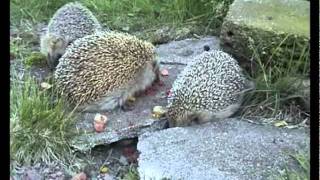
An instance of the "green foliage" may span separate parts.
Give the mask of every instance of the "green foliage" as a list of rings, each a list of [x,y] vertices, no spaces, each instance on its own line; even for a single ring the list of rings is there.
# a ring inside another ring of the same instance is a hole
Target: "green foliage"
[[[303,89],[302,83],[308,79],[310,59],[309,54],[309,44],[304,47],[299,55],[295,55],[295,47],[283,47],[288,49],[279,48],[280,44],[274,51],[274,54],[270,54],[269,64],[262,60],[255,47],[253,47],[253,58],[259,66],[254,72],[250,72],[256,85],[256,90],[248,94],[245,99],[243,115],[264,116],[267,117],[278,115],[281,111],[286,111],[289,113],[297,115],[300,114],[302,108],[293,110],[289,108],[293,105],[300,102],[299,99],[301,100],[308,101],[305,91],[307,88]],[[290,59],[280,59],[276,61],[272,61],[275,54],[285,51],[291,52]],[[305,106],[302,103],[301,106]]]
[[[24,64],[28,67],[35,65],[41,65],[45,64],[46,60],[46,57],[42,54],[38,52],[32,52],[26,59],[24,62]]]
[[[166,24],[178,26],[187,23],[204,25],[204,27],[211,28],[216,28],[221,26],[223,17],[227,14],[228,7],[232,2],[232,0],[174,0],[170,1],[158,0],[81,0],[79,1],[89,8],[98,18],[105,25],[114,29],[129,31],[134,31],[146,29],[160,25]],[[10,3],[10,19],[13,24],[19,24],[22,19],[30,20],[34,23],[44,21],[48,22],[56,10],[63,5],[73,1],[67,0],[47,1],[37,0],[24,1],[22,0],[12,0]]]
[[[67,113],[62,99],[56,97],[56,91],[52,88],[45,90],[40,88],[38,83],[31,76],[26,74],[24,78],[19,78],[18,74],[13,70],[12,75],[10,93],[10,155],[12,159],[20,163],[45,162],[49,162],[53,160],[57,160],[64,163],[69,161],[71,157],[71,150],[67,141],[73,134],[71,130],[74,123],[74,118],[72,117],[72,113]]]
[[[136,168],[131,166],[127,174],[126,173],[122,179],[123,180],[138,180],[140,179],[139,176],[138,172]]]
[[[297,163],[298,163],[299,169],[293,169],[285,168],[284,172],[282,173],[281,174],[277,179],[282,180],[309,180],[310,178],[310,156],[307,154],[300,153],[298,154],[291,154],[291,158],[292,156]]]
[[[26,44],[21,38],[15,38],[11,40],[10,41],[10,54],[16,58],[18,59],[22,59],[23,57],[24,56],[29,53],[29,50],[27,46],[27,42]]]

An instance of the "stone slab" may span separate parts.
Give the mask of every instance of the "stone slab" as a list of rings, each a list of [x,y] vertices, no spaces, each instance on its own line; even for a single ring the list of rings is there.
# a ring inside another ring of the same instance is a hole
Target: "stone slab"
[[[282,170],[286,167],[291,168],[296,168],[296,162],[288,155],[299,151],[309,153],[309,133],[307,129],[283,129],[271,126],[258,125],[235,119],[227,119],[223,120],[196,126],[180,128],[182,127],[171,128],[151,133],[142,134],[139,138],[137,147],[140,154],[138,161],[139,166],[138,171],[141,179],[148,179],[158,180],[164,178],[190,180],[194,179],[209,180],[213,179],[218,180],[225,180],[248,179],[256,180],[269,178],[274,179],[273,175],[279,174],[278,170]]]

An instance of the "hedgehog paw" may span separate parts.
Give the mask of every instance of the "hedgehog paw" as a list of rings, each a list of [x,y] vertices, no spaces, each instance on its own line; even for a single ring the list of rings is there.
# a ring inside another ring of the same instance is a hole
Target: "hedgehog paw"
[[[126,102],[125,104],[121,106],[121,109],[124,111],[132,111],[135,107],[133,103]]]

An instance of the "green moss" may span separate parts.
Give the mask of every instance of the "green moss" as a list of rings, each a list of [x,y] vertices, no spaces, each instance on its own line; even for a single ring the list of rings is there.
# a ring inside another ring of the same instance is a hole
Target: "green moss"
[[[310,32],[310,9],[309,2],[305,1],[297,0],[293,1],[273,0],[266,0],[260,1],[256,0],[248,1],[240,0],[236,0],[232,5],[226,19],[229,21],[232,21],[238,24],[242,24],[248,26],[252,26],[253,28],[257,28],[275,32],[276,33],[286,33],[295,34],[301,36],[310,37],[309,30]]]
[[[310,60],[308,54],[310,47],[308,38],[295,34],[287,33],[275,34],[274,32],[258,28],[253,28],[249,26],[241,26],[230,21],[225,21],[221,33],[221,47],[227,52],[232,54],[239,60],[241,65],[247,70],[254,71],[255,62],[250,61],[253,57],[258,55],[263,65],[273,66],[277,66],[281,64],[281,67],[288,67],[294,62],[300,61],[303,62],[309,62]],[[300,67],[298,67],[300,72],[308,73],[308,67],[302,62]],[[305,56],[300,56],[303,54]]]
[[[33,52],[25,59],[24,64],[28,67],[36,65],[36,66],[40,65],[44,65],[46,62],[46,57],[42,54],[38,52]]]

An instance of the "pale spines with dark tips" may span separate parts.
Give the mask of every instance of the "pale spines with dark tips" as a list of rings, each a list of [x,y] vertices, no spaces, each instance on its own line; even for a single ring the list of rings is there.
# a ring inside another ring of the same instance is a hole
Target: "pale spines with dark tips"
[[[134,36],[127,34],[112,32],[100,32],[95,34],[86,36],[75,41],[68,48],[64,55],[61,58],[55,72],[55,78],[58,86],[74,105],[79,105],[78,110],[89,111],[107,111],[123,105],[127,99],[135,94],[136,92],[144,90],[153,83],[157,76],[159,63],[155,59],[154,46],[148,42],[140,40]]]
[[[72,2],[66,4],[57,10],[49,22],[46,32],[41,36],[40,41],[40,48],[42,53],[48,57],[48,63],[49,67],[53,70],[58,63],[58,59],[63,55],[66,49],[73,41],[77,39],[94,33],[97,31],[103,31],[102,27],[96,18],[89,9],[84,6],[78,2]],[[105,30],[108,31],[108,29]]]
[[[171,90],[172,94],[168,99],[168,110],[167,114],[170,126],[187,126],[193,123],[203,123],[211,120],[227,118],[234,114],[240,107],[244,93],[250,90],[254,89],[254,84],[243,75],[242,70],[235,59],[226,53],[218,50],[212,50],[203,53],[195,58],[178,76],[173,85]]]

